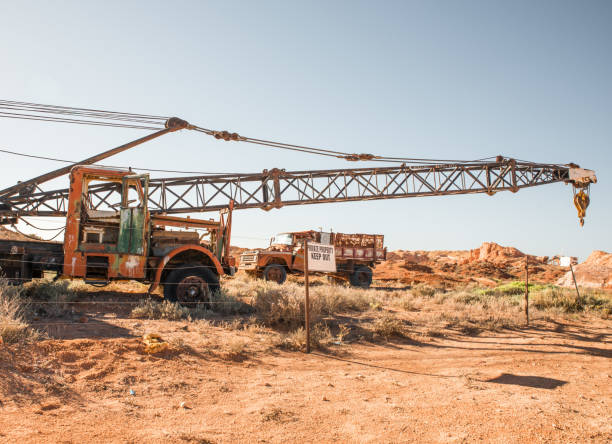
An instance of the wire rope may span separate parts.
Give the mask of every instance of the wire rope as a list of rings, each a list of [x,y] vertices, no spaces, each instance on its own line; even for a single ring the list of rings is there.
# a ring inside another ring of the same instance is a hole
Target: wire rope
[[[150,130],[158,130],[163,128],[168,117],[145,114],[140,114],[101,110],[89,108],[70,107],[4,100],[0,100],[0,117],[61,123],[67,123]],[[432,165],[449,164],[469,164],[489,161],[496,157],[488,157],[472,160],[402,157],[385,156],[365,153],[360,154],[322,148],[293,144],[243,136],[225,131],[218,131],[190,124],[188,128],[201,132],[218,139],[243,142],[308,154],[339,158],[351,161],[369,161],[395,163],[416,164],[427,163]],[[166,172],[194,174],[220,174],[218,173],[186,172],[174,170],[167,170],[143,168],[134,168],[140,170]],[[73,115],[75,118],[64,117]],[[522,161],[531,164],[535,162]]]

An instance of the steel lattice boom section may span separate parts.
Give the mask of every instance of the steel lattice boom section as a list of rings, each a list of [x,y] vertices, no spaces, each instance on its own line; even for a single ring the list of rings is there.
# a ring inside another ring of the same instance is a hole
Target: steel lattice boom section
[[[506,158],[501,162],[412,166],[403,165],[388,167],[286,172],[282,170],[274,169],[255,174],[218,175],[150,179],[147,203],[152,214],[172,214],[214,211],[228,207],[230,200],[234,200],[234,209],[258,208],[267,210],[284,206],[322,203],[481,193],[493,194],[500,191],[517,191],[522,188],[569,181],[569,170],[567,166],[521,162]],[[26,216],[66,216],[68,190],[38,191],[4,198],[0,204],[0,215],[5,217]],[[90,186],[89,198],[94,209],[117,208],[121,195],[118,183],[105,183]]]

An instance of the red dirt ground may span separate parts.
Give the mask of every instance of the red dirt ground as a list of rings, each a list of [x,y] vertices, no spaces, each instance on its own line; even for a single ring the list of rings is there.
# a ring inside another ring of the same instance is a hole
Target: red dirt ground
[[[255,340],[242,358],[237,360],[202,344],[202,333],[186,322],[144,321],[101,315],[87,323],[58,331],[57,337],[75,338],[46,340],[25,348],[13,346],[0,349],[0,441],[13,443],[100,442],[136,443],[195,442],[203,443],[256,442],[282,443],[287,442],[421,442],[568,443],[589,442],[604,443],[612,441],[612,346],[610,342],[610,321],[587,319],[535,321],[530,328],[472,337],[462,335],[373,343],[353,343],[310,355],[260,347]],[[171,340],[180,336],[180,344],[157,356],[145,355],[140,337],[143,331],[154,331]],[[242,333],[212,326],[206,333],[221,338]]]

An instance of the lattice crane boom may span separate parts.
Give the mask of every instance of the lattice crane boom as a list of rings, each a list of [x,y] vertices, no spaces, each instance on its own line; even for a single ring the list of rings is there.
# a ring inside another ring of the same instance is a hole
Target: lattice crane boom
[[[154,178],[149,181],[148,206],[152,214],[173,214],[215,211],[228,206],[230,201],[234,201],[234,209],[249,209],[258,208],[266,210],[287,206],[323,203],[482,193],[491,195],[501,191],[517,191],[524,188],[563,182],[582,188],[597,180],[591,171],[568,166],[522,162],[511,159],[499,159],[493,162],[439,165],[403,165],[383,167],[301,171],[289,171],[273,169],[254,174],[210,175],[164,178]],[[40,191],[0,198],[3,205],[0,214],[6,218],[28,216],[66,216],[68,189]],[[115,207],[121,198],[120,184],[111,183],[90,186],[89,195],[93,209]]]

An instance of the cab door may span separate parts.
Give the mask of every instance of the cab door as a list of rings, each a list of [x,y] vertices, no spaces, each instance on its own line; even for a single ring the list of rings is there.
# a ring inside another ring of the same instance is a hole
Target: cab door
[[[122,184],[122,196],[120,214],[120,222],[117,251],[119,253],[143,256],[147,253],[147,242],[146,233],[147,227],[148,175],[131,175],[123,177]]]

